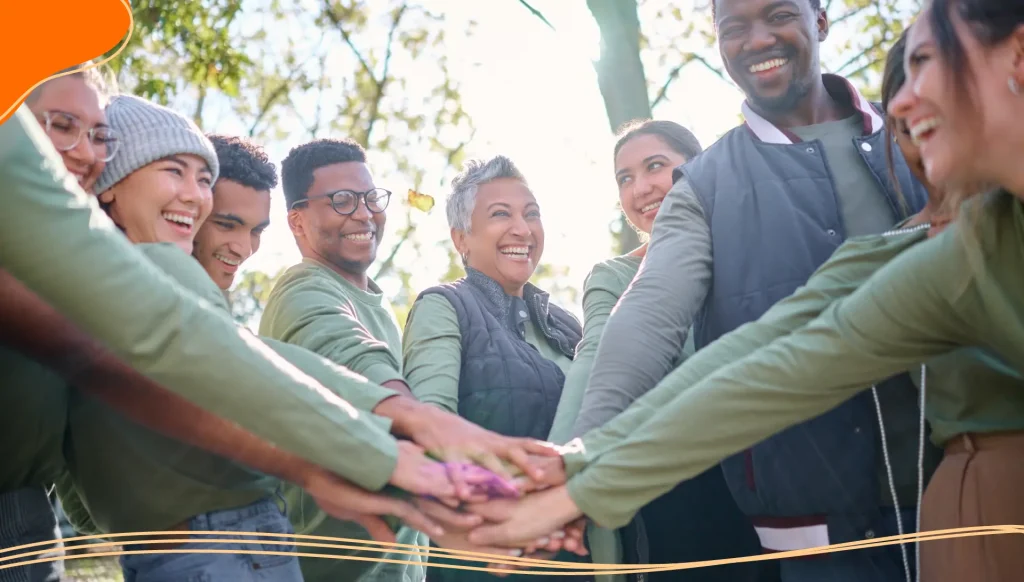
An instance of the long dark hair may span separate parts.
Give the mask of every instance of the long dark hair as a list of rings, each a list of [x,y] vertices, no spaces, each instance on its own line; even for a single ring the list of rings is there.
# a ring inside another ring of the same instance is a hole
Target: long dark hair
[[[964,46],[955,29],[952,11],[966,24],[972,35],[984,46],[991,46],[1006,40],[1024,21],[1024,0],[933,0],[927,14],[928,21],[938,50],[954,78],[971,78],[971,72],[968,67]],[[954,89],[956,96],[967,102],[966,84],[956,83]]]
[[[906,77],[903,63],[905,54],[907,35],[909,31],[909,27],[903,31],[889,51],[886,58],[883,74],[881,90],[881,102],[883,113],[886,117],[886,130],[891,138],[885,140],[885,153],[889,178],[896,193],[903,213],[907,214],[909,210],[895,171],[894,141],[896,132],[901,131],[894,119],[888,113],[889,105],[906,82]]]
[[[613,158],[617,156],[622,147],[631,140],[641,135],[653,135],[659,137],[674,151],[689,160],[701,153],[703,149],[696,137],[686,128],[674,122],[665,120],[639,119],[627,123],[621,126],[617,134],[617,140],[613,152]]]

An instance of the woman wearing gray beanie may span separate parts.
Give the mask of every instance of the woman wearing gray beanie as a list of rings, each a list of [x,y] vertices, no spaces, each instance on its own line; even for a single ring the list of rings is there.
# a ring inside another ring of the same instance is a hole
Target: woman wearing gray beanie
[[[133,422],[95,398],[71,390],[68,417],[67,472],[57,485],[58,494],[72,523],[79,532],[101,534],[164,531],[223,531],[291,534],[295,533],[274,495],[279,483],[223,458],[174,440]],[[101,175],[96,187],[100,202],[123,232],[158,267],[183,286],[218,307],[224,298],[201,266],[190,256],[194,235],[212,209],[212,185],[218,174],[218,159],[211,143],[190,120],[169,109],[130,95],[113,98],[106,112],[110,123],[120,134],[123,146]],[[125,550],[193,549],[196,553],[123,555],[121,560],[125,581],[172,582],[187,580],[302,582],[297,556],[288,555],[253,555],[249,551],[294,551],[293,541],[286,538],[248,538],[237,543],[207,543],[202,535],[185,544],[134,545],[125,539]],[[224,361],[224,366],[247,365],[243,362]],[[232,553],[198,553],[204,550],[226,551]],[[216,539],[236,537],[217,534]]]
[[[131,95],[121,95],[112,99],[106,110],[109,124],[119,133],[121,145],[117,156],[108,162],[94,187],[100,202],[113,220],[133,243],[172,242],[190,254],[195,233],[212,210],[212,186],[219,172],[218,160],[212,144],[192,121],[172,110]]]

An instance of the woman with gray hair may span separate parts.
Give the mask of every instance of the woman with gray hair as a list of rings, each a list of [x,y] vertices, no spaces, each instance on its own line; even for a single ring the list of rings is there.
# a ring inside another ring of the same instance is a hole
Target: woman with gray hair
[[[406,325],[403,347],[404,368],[410,388],[417,398],[457,414],[489,430],[508,436],[548,439],[566,375],[582,335],[581,324],[569,312],[549,302],[549,294],[529,283],[544,250],[544,230],[539,206],[524,177],[508,157],[498,156],[485,160],[470,160],[454,180],[446,205],[452,240],[465,266],[466,276],[452,283],[432,287],[422,292],[414,303]],[[428,582],[498,580],[488,573],[430,567]],[[565,551],[554,559],[570,561],[573,557]],[[590,575],[567,579],[591,580]],[[520,576],[524,579],[539,580],[538,576]]]

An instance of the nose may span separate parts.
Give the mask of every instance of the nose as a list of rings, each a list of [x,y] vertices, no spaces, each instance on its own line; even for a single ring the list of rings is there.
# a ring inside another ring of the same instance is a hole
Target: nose
[[[359,197],[357,201],[356,207],[350,217],[358,221],[369,222],[372,218],[373,213],[369,209],[364,197]]]
[[[917,98],[911,84],[909,78],[897,92],[888,105],[888,109],[887,113],[892,117],[905,120],[908,118],[910,113],[917,102]]]
[[[518,216],[513,221],[510,231],[511,234],[524,238],[530,238],[532,231],[528,222],[522,216]]]
[[[90,167],[96,163],[98,159],[92,143],[87,135],[82,135],[75,147],[65,153],[71,158],[80,163]]]
[[[232,240],[229,244],[229,249],[238,256],[245,260],[252,256],[254,252],[251,237],[246,233],[244,233],[235,240]]]
[[[639,175],[634,178],[633,187],[633,197],[636,199],[642,198],[652,192],[653,188],[653,182],[643,175]]]
[[[771,30],[764,23],[756,22],[751,26],[748,38],[744,44],[744,51],[751,53],[761,52],[771,48],[777,43],[777,39]]]
[[[178,195],[178,199],[187,205],[191,208],[199,208],[202,206],[204,199],[207,195],[208,190],[201,185],[197,180],[191,180],[185,179]]]

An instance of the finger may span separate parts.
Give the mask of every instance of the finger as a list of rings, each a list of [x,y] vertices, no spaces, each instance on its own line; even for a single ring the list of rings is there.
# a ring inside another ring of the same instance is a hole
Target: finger
[[[444,465],[447,476],[454,489],[454,496],[460,500],[466,500],[472,495],[473,491],[471,485],[467,482],[465,473],[462,469],[463,463],[459,462],[455,463],[447,460]]]
[[[378,541],[388,543],[396,543],[396,538],[393,532],[383,519],[374,515],[369,515],[363,514],[356,517],[354,521],[366,529],[372,539]]]
[[[517,505],[515,501],[499,499],[467,506],[467,511],[480,516],[487,521],[499,523],[504,522],[511,518]]]
[[[479,525],[483,522],[483,518],[476,514],[456,511],[438,502],[422,499],[416,501],[417,508],[429,518],[437,522],[448,530],[466,530]]]
[[[506,480],[511,480],[512,476],[509,472],[505,465],[495,453],[488,451],[477,451],[471,455],[471,458],[479,465]]]
[[[490,498],[515,498],[519,497],[519,492],[511,480],[504,478],[490,470],[476,465],[464,465],[460,468],[467,483],[473,490],[473,494],[484,493]]]
[[[520,439],[523,440],[521,444],[526,453],[543,456],[556,457],[560,456],[560,453],[555,445],[549,442],[536,440],[537,439]]]
[[[439,524],[420,511],[410,503],[403,501],[388,498],[386,510],[374,512],[383,515],[391,515],[400,520],[412,529],[425,533],[430,537],[437,537],[445,535],[445,529]]]
[[[528,477],[539,482],[543,481],[545,473],[542,469],[531,462],[530,457],[524,447],[525,443],[517,443],[508,449],[506,455],[507,459],[517,467]]]
[[[482,546],[521,547],[528,545],[535,539],[539,532],[523,531],[515,531],[515,529],[529,529],[529,525],[524,525],[520,528],[510,528],[508,523],[499,523],[480,526],[469,533],[468,538],[469,542],[475,545]]]

